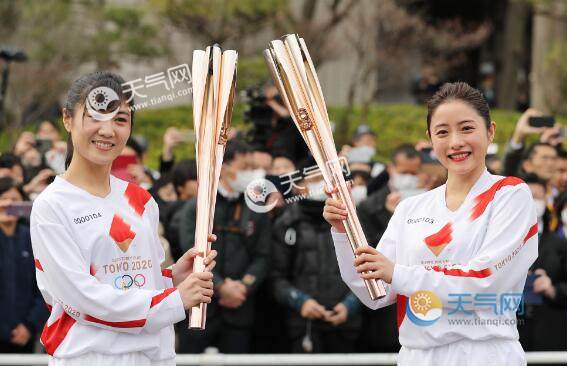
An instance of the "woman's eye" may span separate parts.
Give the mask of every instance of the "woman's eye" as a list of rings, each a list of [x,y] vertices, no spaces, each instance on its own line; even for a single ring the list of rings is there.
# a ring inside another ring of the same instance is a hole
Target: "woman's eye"
[[[463,129],[465,131],[470,131],[474,130],[474,127],[472,126],[464,126]]]
[[[441,131],[437,131],[436,135],[438,136],[442,136],[447,134],[447,131],[443,130],[439,130]]]

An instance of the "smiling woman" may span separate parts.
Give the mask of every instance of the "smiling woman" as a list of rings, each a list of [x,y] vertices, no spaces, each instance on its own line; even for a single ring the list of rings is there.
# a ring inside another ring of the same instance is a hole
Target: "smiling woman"
[[[158,235],[158,206],[149,193],[137,185],[112,176],[110,170],[113,162],[123,149],[130,135],[134,116],[132,94],[122,92],[123,78],[109,72],[96,72],[80,78],[71,85],[63,112],[63,124],[69,133],[67,170],[42,192],[34,202],[30,220],[32,244],[35,259],[37,284],[52,313],[41,335],[41,341],[50,357],[49,365],[175,365],[173,324],[185,318],[185,310],[200,303],[209,303],[213,293],[212,272],[216,253],[213,249],[204,260],[207,267],[203,273],[192,273],[193,261],[198,252],[193,249],[184,254],[172,268],[161,270],[164,254]]]
[[[397,302],[400,349],[398,365],[526,365],[525,355],[519,342],[516,324],[516,306],[504,306],[512,295],[519,304],[528,270],[537,257],[537,220],[533,200],[528,186],[518,178],[492,175],[486,170],[485,159],[488,145],[493,141],[496,124],[490,119],[489,108],[481,92],[461,82],[446,84],[428,102],[427,129],[435,154],[448,172],[447,183],[433,190],[404,200],[397,207],[376,249],[368,246],[359,248],[355,259],[349,248],[343,224],[347,212],[341,203],[330,198],[326,202],[324,217],[333,226],[332,233],[342,278],[363,303],[374,310]],[[378,301],[372,301],[365,290],[362,279],[383,279],[388,284],[387,295]]]

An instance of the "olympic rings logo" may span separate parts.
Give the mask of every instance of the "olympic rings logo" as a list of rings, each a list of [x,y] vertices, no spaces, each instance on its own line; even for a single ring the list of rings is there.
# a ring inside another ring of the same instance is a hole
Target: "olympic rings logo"
[[[114,280],[114,287],[117,289],[126,290],[134,286],[140,288],[144,286],[146,282],[146,277],[142,274],[137,274],[133,277],[130,275],[126,274],[117,276]]]

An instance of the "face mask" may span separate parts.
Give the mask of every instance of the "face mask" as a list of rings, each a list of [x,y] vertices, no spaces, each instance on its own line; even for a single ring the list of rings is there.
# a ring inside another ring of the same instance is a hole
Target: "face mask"
[[[257,179],[262,179],[266,177],[266,171],[263,169],[254,169],[256,170],[252,170],[252,174],[253,178],[252,180]]]
[[[65,170],[65,163],[66,155],[67,154],[52,150],[45,153],[46,164],[57,174],[62,174]]]
[[[407,174],[397,174],[392,176],[391,181],[392,189],[398,191],[413,190],[418,188],[419,181],[417,175]]]
[[[242,193],[245,192],[246,188],[247,188],[248,184],[254,180],[254,172],[250,170],[241,170],[243,171],[238,171],[237,170],[235,179],[229,183],[231,188],[236,192]]]
[[[316,201],[325,201],[327,197],[324,191],[324,181],[321,181],[317,183],[309,183],[307,184],[308,194],[308,199]]]
[[[355,205],[357,205],[361,202],[364,201],[367,197],[367,186],[356,186],[352,188],[352,194]]]
[[[546,204],[544,200],[536,199],[534,199],[534,201],[536,209],[537,216],[538,218],[542,218],[545,212],[546,208]]]
[[[347,161],[350,163],[369,163],[372,159],[376,152],[375,148],[368,146],[362,146],[360,147],[356,147],[351,149],[347,154]]]

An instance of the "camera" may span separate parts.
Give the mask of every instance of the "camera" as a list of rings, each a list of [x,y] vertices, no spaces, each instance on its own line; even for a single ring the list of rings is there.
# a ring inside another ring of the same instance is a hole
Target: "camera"
[[[22,62],[27,60],[27,55],[22,51],[9,48],[4,48],[0,49],[0,59],[3,59],[8,62]]]
[[[256,126],[263,126],[270,127],[273,113],[272,109],[265,103],[267,99],[264,90],[262,86],[257,85],[248,88],[243,91],[242,96],[243,102],[248,106],[244,113],[244,117],[245,121],[251,122]]]
[[[255,85],[244,90],[241,95],[241,99],[247,107],[244,112],[244,121],[252,123],[252,127],[247,136],[248,143],[255,145],[265,146],[272,128],[272,121],[274,113],[273,109],[265,103],[267,100],[263,85]]]

